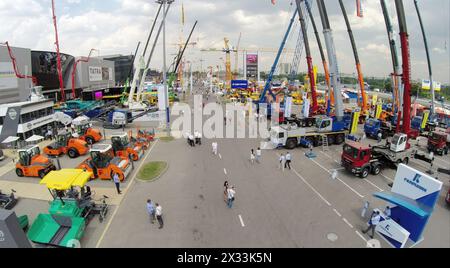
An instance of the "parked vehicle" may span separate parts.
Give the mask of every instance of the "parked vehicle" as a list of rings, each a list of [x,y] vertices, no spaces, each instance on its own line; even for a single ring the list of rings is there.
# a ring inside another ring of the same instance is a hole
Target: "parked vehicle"
[[[22,177],[37,177],[42,178],[51,171],[56,169],[56,168],[52,161],[47,158],[40,153],[40,148],[36,145],[32,146],[28,146],[22,149],[18,149],[19,160],[16,164],[16,172],[17,176]]]
[[[63,132],[58,134],[56,142],[51,144],[44,148],[44,153],[50,156],[59,156],[63,154],[67,154],[71,158],[75,158],[82,155],[86,155],[89,151],[89,147],[87,142],[81,139],[73,138],[71,133],[67,132]]]

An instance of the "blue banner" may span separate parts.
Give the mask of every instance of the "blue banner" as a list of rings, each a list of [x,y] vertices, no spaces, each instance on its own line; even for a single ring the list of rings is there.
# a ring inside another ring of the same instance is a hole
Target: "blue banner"
[[[231,88],[234,89],[247,89],[248,87],[248,81],[246,80],[232,80],[231,83]]]

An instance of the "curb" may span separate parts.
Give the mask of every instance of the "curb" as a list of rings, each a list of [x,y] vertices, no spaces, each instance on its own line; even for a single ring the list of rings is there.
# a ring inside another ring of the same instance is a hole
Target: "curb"
[[[170,166],[168,162],[164,162],[167,164],[165,169],[156,177],[150,181],[148,181],[140,179],[136,176],[136,178],[135,179],[140,182],[145,183],[152,183],[157,181],[166,173],[169,168],[169,166]]]

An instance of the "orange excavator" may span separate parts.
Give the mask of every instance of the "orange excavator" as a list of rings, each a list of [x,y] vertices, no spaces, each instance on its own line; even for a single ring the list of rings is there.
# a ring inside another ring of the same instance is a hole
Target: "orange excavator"
[[[134,161],[137,161],[142,158],[143,154],[143,150],[141,146],[134,144],[134,145],[130,143],[130,139],[128,135],[125,133],[119,133],[111,135],[111,138],[113,151],[115,156],[122,157],[130,159]]]
[[[111,145],[103,144],[97,144],[93,145],[90,151],[90,157],[80,164],[76,169],[82,169],[93,173],[91,179],[111,180],[114,174],[118,174],[120,181],[124,181],[132,171],[133,167],[128,158],[122,157],[118,157],[114,156],[113,149]]]
[[[59,156],[63,154],[67,154],[71,158],[75,158],[82,155],[86,155],[89,151],[89,147],[87,142],[80,139],[73,138],[71,134],[67,132],[63,132],[58,134],[56,142],[44,148],[44,154],[51,156]]]
[[[40,149],[37,145],[33,146],[28,146],[22,149],[18,149],[19,160],[16,164],[16,172],[17,176],[22,177],[37,177],[42,178],[46,176],[51,170],[56,170],[55,166],[51,160],[41,154]]]

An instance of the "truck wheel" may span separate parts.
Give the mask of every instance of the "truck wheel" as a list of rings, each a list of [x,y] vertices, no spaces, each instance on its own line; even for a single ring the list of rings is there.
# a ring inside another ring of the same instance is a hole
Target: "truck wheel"
[[[18,168],[17,167],[16,172],[17,176],[20,177],[24,177],[24,175],[22,169]]]
[[[381,169],[380,165],[375,165],[372,170],[372,174],[375,175],[379,175],[381,173]]]
[[[335,144],[336,140],[336,137],[332,135],[330,135],[326,138],[328,139],[328,144],[331,145]]]
[[[445,147],[444,152],[445,155],[448,155],[448,149],[449,148]]]
[[[313,126],[313,122],[312,121],[308,121],[307,123],[307,127],[312,127]]]
[[[87,136],[86,141],[89,145],[93,145],[95,142],[95,141],[92,137],[88,137]]]
[[[290,138],[286,143],[286,148],[290,150],[294,149],[295,148],[296,148],[298,142],[297,141],[295,138]]]
[[[337,135],[337,136],[335,140],[335,144],[337,145],[340,145],[344,143],[345,141],[345,136],[344,134],[341,134]]]
[[[68,156],[73,159],[74,158],[78,157],[79,154],[78,153],[75,149],[70,149],[68,152]]]
[[[365,179],[366,178],[368,177],[369,173],[369,168],[364,168],[362,172],[361,173],[361,178]]]
[[[38,170],[38,174],[39,178],[43,179],[46,175],[45,171],[44,170],[40,170],[39,172]]]

